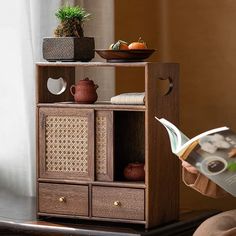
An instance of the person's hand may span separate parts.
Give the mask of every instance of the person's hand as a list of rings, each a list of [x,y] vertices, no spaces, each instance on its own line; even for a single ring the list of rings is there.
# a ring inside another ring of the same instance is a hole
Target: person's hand
[[[193,174],[198,174],[199,172],[195,167],[191,165],[187,162],[182,160],[182,167],[183,167],[189,172]]]

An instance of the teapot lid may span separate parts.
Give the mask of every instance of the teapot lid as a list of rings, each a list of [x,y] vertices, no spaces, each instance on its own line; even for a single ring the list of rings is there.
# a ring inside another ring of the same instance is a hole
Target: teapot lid
[[[78,81],[78,85],[80,83],[84,83],[94,85],[94,84],[93,80],[91,80],[87,77]]]

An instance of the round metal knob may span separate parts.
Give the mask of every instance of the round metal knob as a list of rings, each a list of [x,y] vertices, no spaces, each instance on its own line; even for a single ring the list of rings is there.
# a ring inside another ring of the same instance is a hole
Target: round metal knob
[[[59,200],[59,202],[65,202],[66,200],[66,198],[64,197],[60,197]]]
[[[114,204],[114,206],[121,206],[121,202],[120,201],[116,201],[112,204]]]

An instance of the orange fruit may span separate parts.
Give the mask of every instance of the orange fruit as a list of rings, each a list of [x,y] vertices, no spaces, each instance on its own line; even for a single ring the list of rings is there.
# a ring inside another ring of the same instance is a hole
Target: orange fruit
[[[145,42],[140,38],[139,39],[137,42],[133,42],[130,44],[129,44],[128,48],[131,50],[143,49],[147,49],[147,46]]]
[[[128,50],[129,49],[127,44],[123,43],[120,43],[119,50]]]

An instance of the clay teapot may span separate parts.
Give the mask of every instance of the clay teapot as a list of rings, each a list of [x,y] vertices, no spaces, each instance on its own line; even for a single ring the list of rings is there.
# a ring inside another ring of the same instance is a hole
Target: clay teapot
[[[124,176],[127,180],[136,181],[144,181],[145,177],[145,167],[144,163],[129,163],[124,169],[124,173],[123,171]]]
[[[94,82],[88,78],[87,78],[80,80],[76,85],[72,85],[70,88],[70,91],[71,93],[74,97],[75,102],[82,104],[90,104],[94,103],[97,99],[98,95],[97,97],[96,89],[98,88],[98,85],[94,84]]]

